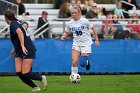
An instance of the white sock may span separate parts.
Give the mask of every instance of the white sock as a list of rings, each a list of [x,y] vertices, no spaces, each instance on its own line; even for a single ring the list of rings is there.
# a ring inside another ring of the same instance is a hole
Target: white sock
[[[75,73],[74,74],[78,73],[78,67],[71,67],[71,73]]]

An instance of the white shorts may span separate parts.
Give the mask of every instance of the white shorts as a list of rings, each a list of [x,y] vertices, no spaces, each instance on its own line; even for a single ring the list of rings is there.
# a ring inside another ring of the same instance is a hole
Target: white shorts
[[[74,50],[80,51],[82,53],[91,53],[91,45],[89,46],[81,46],[73,45],[72,48]]]

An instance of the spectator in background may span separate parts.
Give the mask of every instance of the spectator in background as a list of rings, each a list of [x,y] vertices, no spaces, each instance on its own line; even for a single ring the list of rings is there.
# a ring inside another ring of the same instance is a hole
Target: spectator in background
[[[81,5],[82,12],[81,10],[83,16],[84,15],[88,12],[86,11],[89,11],[91,7],[89,5],[89,1],[88,0],[84,0],[84,4]]]
[[[91,7],[88,0],[85,0],[84,3],[84,9],[86,9],[86,11],[89,11]]]
[[[126,27],[130,29],[131,33],[133,39],[140,39],[140,25],[137,24],[140,24],[140,20],[138,20],[139,18],[137,14],[135,13],[133,13],[131,19],[133,19],[128,21],[128,25]]]
[[[69,9],[70,5],[70,1],[67,1],[67,6]]]
[[[61,6],[59,10],[59,16],[57,17],[62,18],[69,18],[71,15],[69,8],[67,5],[67,1],[64,1]]]
[[[29,26],[27,22],[22,22],[22,25],[26,31],[28,30],[28,26]],[[26,36],[28,34],[29,35],[27,31]]]
[[[82,4],[81,0],[77,0],[76,4],[81,10],[82,15],[85,15],[87,11],[85,7],[84,8],[84,4]]]
[[[38,29],[44,25],[44,24],[48,22],[47,17],[48,19],[48,13],[45,11],[43,11],[41,17],[40,16],[38,20],[37,29]],[[48,38],[49,36],[49,32],[47,31],[43,33],[43,37],[45,38]],[[48,25],[45,26],[45,27],[40,30],[37,34],[41,32],[50,26]]]
[[[80,9],[83,16],[84,14],[83,8],[81,0],[77,0],[76,3],[76,4]]]
[[[113,16],[114,21],[113,19],[113,26],[110,30],[110,35],[113,35],[114,37],[114,39],[130,39],[130,32],[128,30],[124,30],[122,25],[119,23],[117,19],[118,19],[118,17],[115,13]]]
[[[113,20],[111,20],[112,18],[112,14],[111,13],[107,13],[106,15],[106,19],[108,20],[103,20],[102,23],[102,31],[104,35],[106,30],[107,30],[107,31],[111,29],[113,27],[112,23],[113,25]]]
[[[77,0],[76,3],[76,4],[81,10],[82,12],[82,4],[81,0]]]
[[[99,7],[98,10],[98,16],[106,16],[107,15],[107,11],[106,11],[105,7]]]
[[[88,1],[90,5],[91,7],[93,3],[97,3],[93,0],[88,0]]]
[[[23,22],[22,25],[25,31],[26,31],[26,35],[29,36],[30,36],[31,40],[35,40],[34,35],[28,30],[28,26],[29,26],[27,22]]]
[[[22,0],[16,0],[16,3],[18,6],[19,11],[18,9],[19,13],[17,14],[22,15],[26,12],[26,10],[24,4],[20,1]]]
[[[115,13],[113,16],[114,21],[113,19],[113,24],[114,24],[110,29],[109,35],[112,36],[114,35],[114,39],[123,39],[125,38],[121,36],[123,32],[123,27],[122,26],[118,21],[118,17]]]
[[[91,5],[91,9],[86,13],[85,17],[89,19],[98,18],[98,14],[97,5],[98,4],[94,3]]]
[[[81,0],[77,0],[76,3],[76,5],[80,7],[81,9],[81,4],[82,4]]]
[[[120,19],[124,19],[123,10],[122,12],[121,6],[122,6],[121,2],[119,2],[115,5],[117,6],[114,12],[118,17]]]
[[[71,0],[69,8],[70,12],[72,11],[73,6],[77,5],[76,4],[76,1],[75,0]]]

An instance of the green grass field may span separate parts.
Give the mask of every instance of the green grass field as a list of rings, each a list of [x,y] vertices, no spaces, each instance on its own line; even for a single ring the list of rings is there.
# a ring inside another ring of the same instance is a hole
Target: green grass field
[[[37,93],[140,93],[140,75],[81,75],[81,80],[80,84],[72,84],[69,80],[69,75],[65,75],[67,76],[47,76],[48,84],[48,89],[47,91],[43,91],[43,90]],[[0,76],[0,93],[32,93],[32,89],[20,81],[18,77],[14,76]],[[41,87],[41,86],[40,82],[35,82],[35,83]]]

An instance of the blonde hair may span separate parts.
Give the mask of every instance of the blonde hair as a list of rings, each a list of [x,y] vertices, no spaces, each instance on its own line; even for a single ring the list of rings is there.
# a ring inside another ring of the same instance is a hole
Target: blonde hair
[[[77,12],[81,14],[81,9],[77,6],[73,6],[72,10],[75,9],[76,9],[79,11]]]

